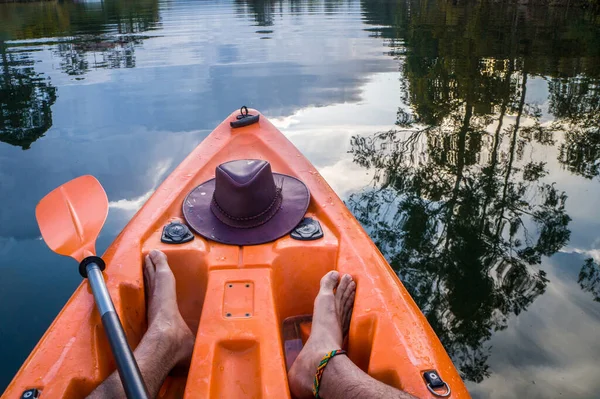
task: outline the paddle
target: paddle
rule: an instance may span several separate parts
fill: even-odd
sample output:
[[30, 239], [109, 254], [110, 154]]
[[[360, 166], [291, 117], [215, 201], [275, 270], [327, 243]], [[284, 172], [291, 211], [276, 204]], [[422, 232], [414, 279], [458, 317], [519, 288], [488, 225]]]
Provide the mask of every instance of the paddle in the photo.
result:
[[95, 255], [95, 245], [96, 239], [106, 219], [108, 211], [108, 200], [104, 189], [94, 177], [88, 175], [74, 179], [57, 188], [44, 197], [36, 206], [36, 217], [44, 240], [53, 251], [64, 256], [69, 256], [80, 262], [79, 271], [82, 276], [88, 279], [110, 345], [127, 398], [148, 399], [149, 395], [117, 314], [103, 278], [102, 271], [105, 267], [104, 261]]

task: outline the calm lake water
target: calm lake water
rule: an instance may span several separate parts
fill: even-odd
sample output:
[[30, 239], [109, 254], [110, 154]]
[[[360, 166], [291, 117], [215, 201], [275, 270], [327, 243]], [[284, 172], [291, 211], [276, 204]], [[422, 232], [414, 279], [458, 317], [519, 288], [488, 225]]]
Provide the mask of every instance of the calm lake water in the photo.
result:
[[0, 4], [0, 368], [0, 393], [81, 280], [70, 260], [53, 255], [41, 240], [33, 212], [37, 201], [51, 189], [81, 174], [93, 174], [103, 183], [111, 202], [110, 216], [98, 245], [102, 252], [165, 177], [227, 115], [244, 104], [260, 109], [301, 149], [344, 200], [386, 256], [431, 323], [476, 398], [598, 398], [600, 387], [598, 375], [600, 306], [600, 17], [579, 10], [443, 1], [205, 1], [109, 0], [101, 1]]

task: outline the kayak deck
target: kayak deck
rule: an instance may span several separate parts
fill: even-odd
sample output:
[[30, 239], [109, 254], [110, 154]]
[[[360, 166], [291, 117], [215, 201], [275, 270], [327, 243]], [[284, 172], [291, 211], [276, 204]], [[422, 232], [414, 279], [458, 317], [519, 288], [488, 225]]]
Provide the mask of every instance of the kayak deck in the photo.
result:
[[[309, 331], [309, 321], [321, 277], [331, 269], [352, 274], [358, 286], [348, 341], [348, 356], [362, 369], [377, 379], [422, 398], [433, 398], [423, 378], [423, 371], [436, 370], [452, 390], [451, 398], [468, 398], [469, 394], [438, 338], [393, 271], [356, 220], [308, 160], [263, 116], [257, 124], [234, 129], [228, 123], [235, 120], [236, 112], [229, 117], [188, 156], [155, 192], [104, 254], [106, 282], [130, 343], [135, 348], [146, 329], [142, 259], [154, 247], [165, 252], [176, 279], [179, 309], [196, 338], [190, 370], [175, 370], [162, 387], [159, 398], [290, 398], [284, 349], [295, 345], [284, 329], [285, 320], [305, 339]], [[314, 241], [299, 241], [287, 235], [274, 242], [253, 246], [234, 246], [217, 243], [196, 235], [192, 241], [176, 245], [161, 243], [162, 228], [173, 221], [184, 222], [181, 202], [194, 187], [213, 177], [216, 166], [227, 161], [245, 158], [265, 159], [271, 163], [273, 171], [297, 177], [308, 186], [312, 197], [306, 216], [319, 220], [324, 236]], [[54, 321], [4, 393], [3, 398], [19, 397], [25, 389], [34, 388], [42, 390], [42, 399], [85, 397], [116, 368], [89, 287], [83, 282]]]

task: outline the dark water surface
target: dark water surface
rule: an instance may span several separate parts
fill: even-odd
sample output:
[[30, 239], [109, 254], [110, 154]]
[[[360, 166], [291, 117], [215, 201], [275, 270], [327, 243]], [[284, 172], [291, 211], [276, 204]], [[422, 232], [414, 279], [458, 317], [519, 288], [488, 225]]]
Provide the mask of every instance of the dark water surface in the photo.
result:
[[260, 109], [301, 149], [349, 206], [396, 270], [448, 350], [475, 398], [597, 398], [600, 394], [597, 360], [600, 356], [600, 207], [600, 17], [579, 10], [425, 1], [207, 1], [108, 0], [95, 2], [51, 2], [24, 4], [0, 4], [0, 362], [1, 392], [81, 280], [70, 260], [53, 255], [41, 240], [34, 216], [35, 203], [48, 191], [72, 178], [87, 173], [95, 175], [107, 190], [112, 210], [98, 246], [103, 251], [168, 173], [229, 113], [243, 104]]

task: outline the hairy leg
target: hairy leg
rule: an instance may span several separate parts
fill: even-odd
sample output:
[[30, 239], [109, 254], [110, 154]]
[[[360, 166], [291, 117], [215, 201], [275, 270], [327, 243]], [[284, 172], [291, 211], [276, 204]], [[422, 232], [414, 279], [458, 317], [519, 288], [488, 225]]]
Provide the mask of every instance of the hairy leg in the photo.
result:
[[[354, 303], [356, 285], [350, 275], [345, 275], [340, 279], [338, 271], [331, 271], [322, 278], [319, 293], [315, 301], [311, 334], [307, 342], [289, 371], [289, 385], [293, 396], [299, 399], [313, 397], [312, 388], [313, 381], [319, 362], [326, 353], [341, 348], [343, 344], [343, 340], [348, 331]], [[344, 355], [339, 355], [331, 358], [325, 369], [321, 379], [319, 395], [325, 399], [350, 399], [354, 398], [373, 399], [389, 398], [398, 399], [414, 399], [413, 396], [377, 381], [361, 370], [348, 358]]]
[[[181, 315], [177, 306], [175, 278], [167, 262], [166, 254], [154, 249], [145, 259], [144, 277], [148, 299], [148, 329], [134, 353], [137, 362], [151, 397], [155, 399], [167, 375], [177, 364], [189, 362], [193, 349], [194, 337]], [[116, 370], [99, 386], [87, 397], [92, 399], [126, 397], [118, 374]]]
[[410, 399], [416, 399], [414, 396], [387, 385], [373, 378], [364, 372], [359, 368], [346, 356], [340, 355], [331, 359], [325, 369], [321, 382], [320, 397], [326, 399]]

